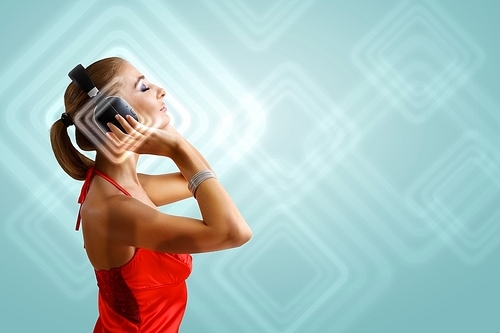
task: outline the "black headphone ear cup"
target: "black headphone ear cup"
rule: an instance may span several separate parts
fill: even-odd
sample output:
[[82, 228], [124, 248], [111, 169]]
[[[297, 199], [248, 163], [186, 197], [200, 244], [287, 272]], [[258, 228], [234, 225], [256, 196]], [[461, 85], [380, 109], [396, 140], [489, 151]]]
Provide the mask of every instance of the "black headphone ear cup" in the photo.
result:
[[111, 103], [113, 107], [117, 112], [119, 114], [125, 118], [127, 115], [131, 115], [134, 119], [138, 121], [138, 117], [135, 112], [132, 108], [124, 99], [119, 97], [114, 96], [109, 98]]
[[98, 104], [94, 110], [94, 117], [97, 124], [103, 132], [109, 132], [111, 131], [107, 125], [109, 123], [113, 124], [125, 133], [124, 129], [115, 117], [118, 113], [125, 118], [127, 115], [131, 115], [135, 119], [138, 121], [138, 117], [130, 105], [123, 99], [119, 97], [114, 96], [110, 96], [105, 98]]
[[125, 118], [128, 114], [138, 121], [138, 117], [130, 105], [122, 98], [115, 96], [108, 97], [101, 95], [99, 91], [95, 86], [85, 68], [80, 64], [79, 64], [69, 72], [68, 75], [76, 85], [87, 93], [92, 99], [96, 105], [94, 109], [94, 120], [101, 130], [106, 133], [111, 131], [107, 124], [112, 123], [116, 126], [123, 132], [126, 132], [115, 117], [118, 113]]
[[107, 103], [103, 102], [96, 106], [94, 110], [94, 117], [95, 121], [102, 131], [106, 133], [111, 131], [107, 124], [112, 122], [116, 126], [122, 131], [124, 132], [123, 128], [115, 118], [116, 113], [114, 109]]

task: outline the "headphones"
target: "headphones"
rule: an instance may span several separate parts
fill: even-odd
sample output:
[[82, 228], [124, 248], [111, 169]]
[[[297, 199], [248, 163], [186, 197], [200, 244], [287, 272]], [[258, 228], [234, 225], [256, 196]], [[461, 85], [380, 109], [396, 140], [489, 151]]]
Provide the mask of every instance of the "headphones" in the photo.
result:
[[124, 117], [128, 114], [138, 121], [138, 117], [130, 105], [123, 99], [117, 96], [105, 96], [98, 90], [85, 69], [81, 64], [79, 64], [69, 72], [68, 75], [74, 83], [81, 89], [87, 93], [96, 106], [93, 111], [93, 115], [94, 121], [104, 133], [112, 131], [107, 125], [107, 123], [111, 123], [118, 127], [122, 132], [126, 132], [115, 117], [118, 114]]

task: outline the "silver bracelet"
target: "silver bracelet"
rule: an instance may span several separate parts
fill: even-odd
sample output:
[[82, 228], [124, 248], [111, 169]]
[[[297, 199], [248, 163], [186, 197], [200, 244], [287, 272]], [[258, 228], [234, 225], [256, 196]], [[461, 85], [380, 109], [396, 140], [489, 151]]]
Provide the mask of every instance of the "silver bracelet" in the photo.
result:
[[192, 177], [188, 183], [188, 188], [191, 193], [192, 193], [194, 198], [196, 198], [195, 194], [198, 187], [202, 182], [210, 178], [216, 178], [215, 174], [210, 170], [203, 170], [198, 172], [193, 176]]

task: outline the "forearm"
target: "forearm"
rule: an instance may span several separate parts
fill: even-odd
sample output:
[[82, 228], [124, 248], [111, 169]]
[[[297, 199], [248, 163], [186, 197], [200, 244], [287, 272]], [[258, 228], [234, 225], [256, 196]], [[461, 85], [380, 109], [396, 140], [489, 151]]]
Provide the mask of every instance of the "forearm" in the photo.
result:
[[[198, 150], [188, 141], [184, 139], [184, 140], [188, 147], [190, 147], [195, 154], [202, 160], [206, 167], [206, 169], [210, 169], [215, 175], [215, 171], [213, 170], [208, 162]], [[188, 181], [189, 181], [189, 179], [185, 179]]]
[[228, 247], [238, 246], [249, 240], [251, 236], [251, 231], [235, 204], [221, 184], [217, 180], [212, 178], [201, 183], [196, 192], [196, 196], [203, 220], [208, 226], [213, 228], [217, 236], [221, 236], [224, 243], [231, 245]]
[[[226, 191], [216, 178], [209, 178], [201, 183], [196, 191], [196, 198], [204, 223], [213, 230], [214, 241], [218, 239], [233, 245], [240, 245], [248, 240], [251, 235], [250, 229], [232, 200]], [[186, 179], [190, 179], [198, 172], [207, 169], [207, 164], [197, 151], [186, 141], [179, 145], [178, 150], [173, 159]]]
[[196, 150], [184, 139], [180, 141], [175, 150], [175, 153], [171, 157], [174, 163], [175, 163], [186, 180], [189, 181], [197, 172], [208, 169], [206, 162]]

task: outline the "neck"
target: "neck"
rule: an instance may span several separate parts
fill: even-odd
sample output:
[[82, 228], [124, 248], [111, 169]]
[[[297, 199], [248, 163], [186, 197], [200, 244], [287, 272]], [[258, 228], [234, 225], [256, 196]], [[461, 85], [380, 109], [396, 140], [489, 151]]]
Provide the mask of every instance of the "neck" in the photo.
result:
[[97, 153], [95, 161], [95, 168], [110, 177], [118, 183], [123, 186], [127, 186], [127, 184], [139, 184], [139, 182], [136, 169], [139, 156], [140, 155], [131, 153], [124, 159], [119, 162], [113, 162], [106, 158], [103, 154]]

